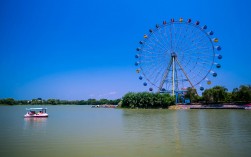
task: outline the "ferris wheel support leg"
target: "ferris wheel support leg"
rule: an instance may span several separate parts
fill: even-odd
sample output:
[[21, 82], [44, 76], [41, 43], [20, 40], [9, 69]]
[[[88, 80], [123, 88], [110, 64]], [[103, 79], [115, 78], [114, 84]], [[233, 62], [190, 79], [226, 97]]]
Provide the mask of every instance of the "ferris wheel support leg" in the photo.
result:
[[[189, 82], [192, 88], [194, 88], [194, 86], [190, 80], [188, 76], [179, 62], [177, 58], [176, 59], [175, 57], [176, 61], [184, 74]], [[197, 90], [196, 93], [197, 95]]]
[[175, 104], [179, 103], [178, 102], [178, 93], [176, 91], [175, 96]]
[[171, 59], [167, 68], [165, 71], [164, 75], [163, 76], [160, 84], [158, 90], [158, 92], [160, 92], [163, 86], [165, 81], [168, 76], [169, 70], [170, 72], [170, 68], [171, 66], [173, 61], [171, 60], [173, 59]]
[[176, 57], [172, 56], [172, 64], [173, 62], [172, 71], [172, 94], [174, 97], [174, 92], [175, 88], [174, 90], [175, 82], [174, 83], [175, 79], [174, 78], [175, 74], [174, 76], [175, 72], [175, 64], [174, 60], [175, 62], [175, 58]]

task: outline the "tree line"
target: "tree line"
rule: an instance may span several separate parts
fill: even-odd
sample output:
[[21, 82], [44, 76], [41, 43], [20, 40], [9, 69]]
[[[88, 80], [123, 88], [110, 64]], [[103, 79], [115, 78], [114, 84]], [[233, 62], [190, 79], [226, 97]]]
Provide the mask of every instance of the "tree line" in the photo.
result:
[[116, 105], [120, 102], [121, 99], [110, 100], [106, 99], [102, 99], [98, 100], [94, 99], [82, 100], [69, 100], [51, 99], [43, 100], [42, 98], [38, 98], [30, 100], [15, 100], [12, 98], [7, 98], [5, 99], [0, 99], [0, 104], [11, 105], [25, 105], [29, 104], [34, 105], [47, 105], [45, 104], [52, 105], [101, 105], [105, 104]]
[[[123, 107], [128, 108], [165, 108], [171, 105], [174, 105], [176, 101], [174, 96], [171, 96], [167, 93], [156, 93], [142, 92], [136, 93], [130, 92], [125, 94], [122, 99], [111, 100], [105, 99], [95, 100], [97, 99], [79, 100], [67, 100], [53, 99], [43, 100], [42, 98], [38, 98], [30, 100], [15, 100], [12, 98], [0, 99], [0, 104], [12, 105], [19, 104], [17, 105], [38, 104], [46, 104], [57, 105], [59, 104], [64, 105], [68, 104], [81, 105], [99, 105], [108, 104], [115, 105], [119, 104]], [[211, 88], [204, 91], [201, 96], [198, 95], [196, 89], [192, 88], [188, 88], [184, 94], [178, 96], [178, 103], [184, 103], [184, 99], [189, 99], [191, 103], [210, 104], [230, 103], [237, 104], [242, 104], [251, 103], [251, 85], [242, 85], [238, 88], [234, 88], [230, 93], [228, 89], [222, 86], [215, 86]]]
[[251, 86], [249, 85], [242, 85], [238, 88], [234, 88], [231, 93], [230, 91], [229, 93], [228, 89], [222, 86], [214, 86], [213, 88], [207, 89], [202, 93], [202, 96], [199, 96], [196, 91], [195, 89], [189, 88], [188, 88], [186, 93], [184, 96], [185, 98], [190, 99], [191, 102], [194, 103], [200, 103], [209, 104], [216, 103], [214, 104], [222, 103], [226, 103], [243, 104], [250, 103], [251, 101]]

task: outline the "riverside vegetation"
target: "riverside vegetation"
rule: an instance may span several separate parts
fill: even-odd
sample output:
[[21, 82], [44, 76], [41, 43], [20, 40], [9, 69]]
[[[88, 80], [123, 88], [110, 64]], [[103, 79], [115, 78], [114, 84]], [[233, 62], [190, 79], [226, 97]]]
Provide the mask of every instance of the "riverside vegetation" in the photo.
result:
[[[198, 95], [196, 89], [190, 88], [188, 88], [184, 95], [185, 96], [179, 95], [178, 98], [178, 103], [183, 103], [185, 99], [189, 99], [192, 104], [202, 104], [206, 105], [215, 104], [225, 104], [223, 103], [232, 104], [240, 104], [238, 105], [246, 104], [251, 102], [251, 86], [249, 85], [242, 85], [238, 88], [234, 88], [232, 92], [228, 92], [228, 89], [222, 86], [215, 86], [211, 89], [207, 89], [202, 93], [202, 97]], [[121, 107], [128, 108], [166, 108], [170, 106], [175, 104], [175, 97], [168, 94], [152, 93], [144, 92], [142, 93], [127, 93], [122, 99]]]
[[[108, 104], [115, 105], [119, 104], [123, 108], [166, 108], [170, 106], [175, 104], [175, 97], [168, 94], [158, 93], [141, 92], [137, 93], [129, 92], [122, 97], [122, 99], [111, 100], [103, 99], [98, 100], [94, 99], [82, 100], [72, 100], [74, 101], [54, 99], [43, 100], [40, 98], [29, 100], [15, 100], [12, 98], [0, 99], [0, 104], [10, 105], [14, 105], [41, 104], [60, 105], [58, 104], [65, 105], [63, 104], [72, 105], [70, 104], [79, 105], [97, 105]], [[222, 86], [214, 86], [213, 88], [207, 89], [203, 92], [201, 96], [198, 95], [196, 89], [188, 88], [186, 92], [183, 97], [181, 96], [178, 97], [178, 102], [182, 103], [184, 99], [189, 99], [193, 105], [194, 103], [207, 104], [221, 104], [225, 103], [232, 104], [246, 104], [251, 102], [251, 85], [242, 85], [238, 88], [234, 88], [232, 92], [229, 92], [228, 89]]]
[[110, 100], [106, 99], [102, 99], [98, 100], [94, 99], [82, 100], [67, 100], [53, 99], [43, 100], [42, 98], [38, 98], [30, 100], [16, 100], [12, 98], [7, 98], [5, 99], [0, 99], [0, 104], [5, 105], [25, 105], [29, 104], [34, 105], [69, 105], [100, 105], [105, 104], [116, 105], [122, 100], [120, 99]]

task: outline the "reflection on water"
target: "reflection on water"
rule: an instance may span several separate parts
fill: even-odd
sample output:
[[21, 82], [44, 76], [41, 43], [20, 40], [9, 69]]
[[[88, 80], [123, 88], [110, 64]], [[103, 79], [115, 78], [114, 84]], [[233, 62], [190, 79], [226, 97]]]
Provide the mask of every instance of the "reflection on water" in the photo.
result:
[[175, 111], [163, 110], [125, 110], [123, 113], [123, 117], [124, 127], [127, 139], [130, 144], [129, 150], [136, 152], [143, 149], [144, 151], [136, 155], [143, 156], [153, 156], [158, 153], [158, 156], [201, 156], [202, 153], [205, 156], [247, 156], [251, 153], [249, 143], [251, 142], [251, 138], [250, 134], [251, 130], [251, 126], [247, 122], [251, 123], [250, 116], [250, 112], [233, 110], [196, 110], [198, 111], [190, 110]]
[[24, 118], [24, 130], [31, 129], [44, 129], [46, 128], [47, 120], [49, 118], [45, 118], [39, 117], [40, 118], [34, 117], [32, 118]]
[[251, 138], [250, 134], [251, 130], [251, 111], [229, 110], [184, 110], [180, 111], [160, 110], [151, 110], [137, 109], [133, 110], [92, 108], [89, 106], [49, 106], [50, 117], [46, 118], [23, 118], [23, 114], [26, 107], [20, 106], [13, 107], [2, 107], [0, 111], [0, 156], [13, 157], [17, 157], [24, 156], [28, 157], [57, 156], [66, 157], [70, 156], [79, 157], [103, 157], [107, 156], [112, 157], [162, 157], [183, 156], [187, 157], [214, 156], [227, 156], [231, 157], [238, 156], [249, 156], [251, 153]]

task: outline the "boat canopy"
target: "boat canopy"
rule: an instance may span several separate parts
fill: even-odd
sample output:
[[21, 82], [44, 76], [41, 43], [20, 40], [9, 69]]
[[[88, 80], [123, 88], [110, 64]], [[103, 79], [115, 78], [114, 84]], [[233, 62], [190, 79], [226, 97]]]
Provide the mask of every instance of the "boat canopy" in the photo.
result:
[[26, 108], [26, 110], [46, 110], [48, 108]]

